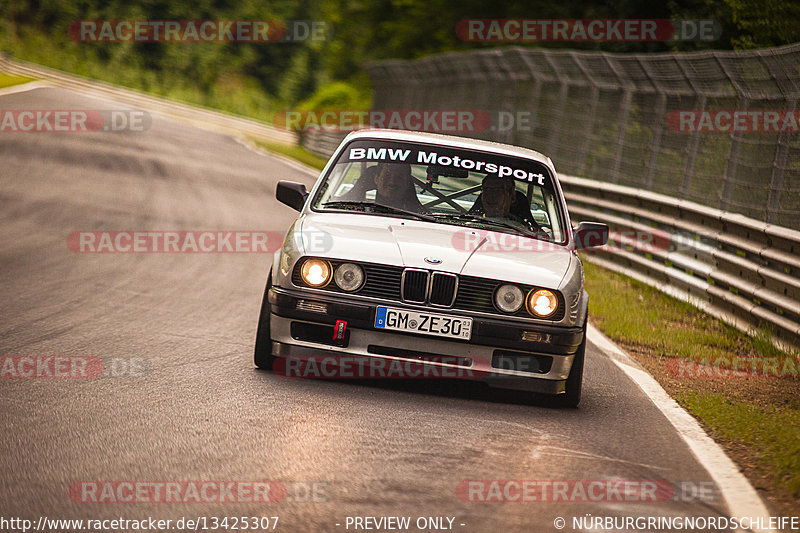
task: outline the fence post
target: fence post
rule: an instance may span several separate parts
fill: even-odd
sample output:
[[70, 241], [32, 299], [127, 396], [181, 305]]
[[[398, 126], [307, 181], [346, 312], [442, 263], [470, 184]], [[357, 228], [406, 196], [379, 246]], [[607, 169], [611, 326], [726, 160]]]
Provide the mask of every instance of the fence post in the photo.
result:
[[533, 89], [530, 94], [530, 100], [529, 108], [532, 118], [535, 122], [531, 125], [533, 130], [527, 135], [521, 135], [520, 138], [524, 140], [523, 144], [531, 148], [535, 149], [534, 145], [534, 141], [538, 131], [539, 120], [538, 113], [541, 94], [541, 90], [543, 83], [541, 75], [535, 68], [535, 64], [531, 59], [528, 50], [520, 50], [519, 53], [528, 70], [533, 81]]
[[586, 114], [585, 127], [581, 129], [582, 138], [578, 147], [576, 159], [577, 164], [576, 169], [579, 174], [584, 174], [587, 164], [588, 150], [589, 142], [594, 130], [595, 125], [596, 111], [600, 96], [600, 90], [596, 81], [584, 64], [580, 60], [577, 53], [571, 53], [569, 56], [586, 78], [588, 84], [591, 88], [592, 95], [590, 101]]
[[645, 182], [647, 190], [653, 190], [653, 182], [656, 164], [661, 144], [661, 141], [664, 129], [667, 96], [663, 91], [659, 91], [658, 101], [653, 123], [653, 133], [648, 151], [648, 158], [646, 164], [646, 173]]
[[[687, 148], [683, 175], [679, 189], [680, 197], [684, 199], [687, 198], [691, 184], [692, 179], [694, 172], [694, 168], [698, 150], [701, 133], [697, 131], [690, 132]], [[702, 112], [706, 109], [707, 99], [705, 95], [700, 95], [698, 102], [698, 110]]]
[[561, 69], [553, 59], [550, 54], [545, 54], [544, 57], [553, 69], [560, 84], [559, 93], [559, 100], [554, 117], [553, 124], [548, 141], [548, 155], [554, 160], [558, 160], [558, 142], [564, 117], [564, 113], [568, 92], [568, 81], [564, 76]]
[[[731, 142], [726, 162], [726, 166], [723, 181], [723, 186], [720, 201], [720, 209], [726, 211], [730, 209], [731, 200], [733, 189], [738, 167], [739, 151], [741, 139], [741, 134], [734, 130], [731, 136]], [[737, 110], [746, 110], [749, 106], [749, 99], [741, 97], [736, 107]]]
[[[784, 185], [784, 175], [787, 164], [791, 141], [791, 132], [783, 131], [779, 133], [775, 152], [775, 156], [773, 160], [769, 194], [765, 216], [766, 222], [775, 223], [780, 206], [781, 193]], [[794, 112], [797, 108], [798, 100], [795, 98], [790, 101], [787, 111]]]
[[619, 170], [621, 165], [623, 154], [625, 136], [627, 132], [626, 125], [635, 87], [631, 82], [628, 76], [622, 71], [617, 63], [615, 58], [607, 54], [601, 55], [609, 67], [617, 77], [619, 88], [622, 92], [621, 111], [618, 121], [617, 136], [614, 146], [615, 151], [611, 168], [607, 179], [614, 183], [618, 183], [620, 178]]

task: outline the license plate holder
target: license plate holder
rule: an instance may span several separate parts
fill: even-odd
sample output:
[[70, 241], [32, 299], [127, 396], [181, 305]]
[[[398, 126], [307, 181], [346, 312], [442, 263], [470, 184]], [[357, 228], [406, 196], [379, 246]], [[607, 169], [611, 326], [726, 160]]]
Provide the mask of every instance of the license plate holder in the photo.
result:
[[374, 325], [376, 329], [406, 332], [459, 340], [467, 340], [471, 339], [472, 318], [433, 313], [415, 311], [381, 306], [377, 307]]

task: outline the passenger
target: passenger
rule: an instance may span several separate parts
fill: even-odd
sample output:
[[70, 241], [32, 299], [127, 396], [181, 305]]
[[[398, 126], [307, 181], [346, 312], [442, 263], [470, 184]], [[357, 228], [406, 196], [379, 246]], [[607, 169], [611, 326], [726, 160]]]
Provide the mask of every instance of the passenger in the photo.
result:
[[412, 177], [410, 165], [403, 163], [384, 163], [379, 165], [378, 175], [375, 177], [376, 191], [375, 203], [381, 204], [419, 213], [426, 211], [417, 196]]
[[402, 163], [383, 163], [366, 168], [355, 182], [351, 190], [336, 200], [362, 202], [367, 200], [367, 191], [375, 190], [376, 194], [374, 202], [380, 204], [420, 213], [426, 211], [418, 199], [411, 174], [410, 165]]
[[510, 218], [511, 210], [511, 206], [513, 202], [515, 193], [515, 188], [514, 184], [511, 180], [489, 175], [482, 182], [481, 196], [482, 208], [482, 213], [487, 216], [501, 218]]

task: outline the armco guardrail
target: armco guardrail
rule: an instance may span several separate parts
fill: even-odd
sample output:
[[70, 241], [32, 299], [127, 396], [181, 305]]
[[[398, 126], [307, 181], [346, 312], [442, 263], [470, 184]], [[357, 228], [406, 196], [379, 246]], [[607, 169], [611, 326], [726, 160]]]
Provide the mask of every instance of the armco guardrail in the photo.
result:
[[340, 132], [326, 131], [318, 129], [311, 129], [300, 135], [300, 144], [309, 151], [321, 157], [326, 158], [330, 157], [341, 142], [346, 136], [348, 132]]
[[0, 57], [0, 71], [44, 80], [47, 85], [66, 88], [127, 105], [135, 106], [201, 128], [239, 136], [243, 135], [262, 140], [287, 144], [296, 144], [298, 138], [294, 132], [273, 127], [255, 120], [197, 106], [184, 104], [133, 90], [78, 76], [53, 69], [21, 61]]
[[773, 339], [777, 344], [790, 349], [800, 349], [800, 232], [711, 208], [699, 204], [641, 190], [581, 178], [560, 176], [573, 222], [593, 220], [609, 224], [614, 242], [599, 252], [586, 252], [587, 259], [644, 282], [678, 298], [691, 302], [705, 311], [744, 331], [749, 331], [764, 325], [773, 329]]
[[[610, 225], [613, 243], [599, 251], [586, 252], [585, 257], [591, 261], [639, 280], [677, 298], [687, 301], [745, 332], [765, 326], [773, 329], [773, 339], [777, 344], [790, 349], [800, 349], [800, 232], [676, 198], [624, 186], [575, 177], [560, 176], [573, 223], [580, 221], [601, 221]], [[306, 148], [324, 157], [330, 156], [345, 134], [312, 129], [303, 136], [303, 143]]]

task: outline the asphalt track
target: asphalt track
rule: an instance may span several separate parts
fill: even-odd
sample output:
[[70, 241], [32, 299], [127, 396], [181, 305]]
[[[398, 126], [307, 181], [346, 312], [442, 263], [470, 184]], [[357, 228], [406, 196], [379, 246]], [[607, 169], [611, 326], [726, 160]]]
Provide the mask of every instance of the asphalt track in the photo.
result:
[[[594, 345], [588, 345], [583, 404], [577, 410], [554, 409], [515, 393], [504, 394], [472, 383], [421, 381], [336, 382], [282, 378], [252, 366], [253, 340], [270, 254], [80, 254], [67, 249], [67, 235], [80, 230], [286, 230], [295, 213], [273, 199], [277, 179], [312, 182], [308, 175], [278, 159], [258, 154], [228, 137], [156, 118], [145, 132], [49, 133], [0, 133], [0, 356], [82, 356], [146, 362], [140, 375], [86, 379], [0, 379], [3, 430], [0, 434], [0, 513], [3, 517], [84, 519], [279, 516], [278, 531], [346, 531], [347, 517], [409, 516], [415, 532], [417, 517], [452, 517], [455, 531], [555, 531], [554, 518], [565, 517], [569, 532], [575, 516], [717, 516], [729, 513], [716, 489], [697, 497], [696, 488], [713, 489], [710, 477], [666, 419], [637, 386]], [[138, 481], [276, 481], [287, 487], [286, 497], [276, 503], [87, 503], [70, 497], [70, 486], [85, 480]], [[676, 487], [668, 502], [606, 501], [465, 502], [457, 490], [463, 480], [661, 480]], [[101, 102], [61, 89], [43, 88], [0, 97], [2, 109], [120, 109], [112, 102]]]

